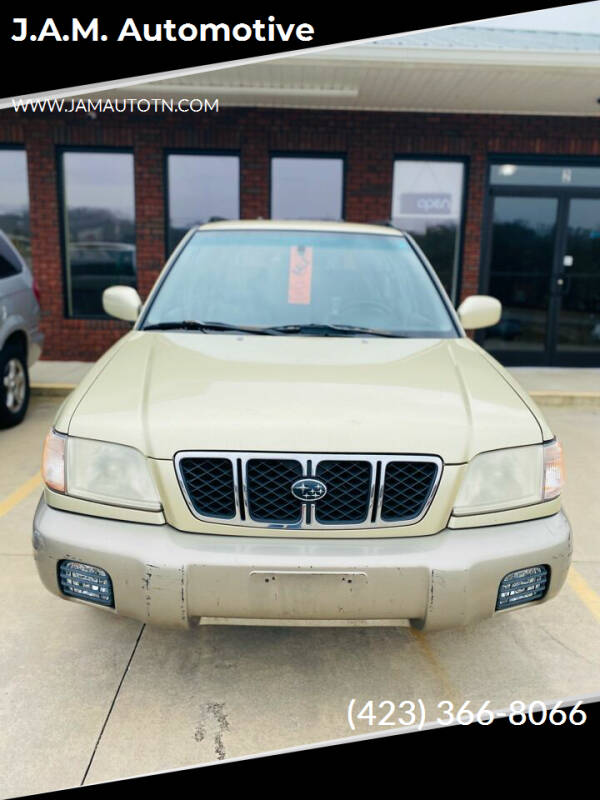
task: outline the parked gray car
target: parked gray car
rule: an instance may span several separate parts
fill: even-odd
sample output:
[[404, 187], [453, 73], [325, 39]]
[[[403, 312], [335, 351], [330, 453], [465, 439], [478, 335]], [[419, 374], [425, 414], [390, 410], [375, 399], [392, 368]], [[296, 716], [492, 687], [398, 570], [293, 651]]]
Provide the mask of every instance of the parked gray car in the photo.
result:
[[34, 280], [30, 270], [23, 258], [5, 234], [0, 230], [0, 429], [18, 424], [26, 414], [30, 394], [28, 370], [40, 356], [43, 343], [43, 335], [39, 329], [40, 307]]

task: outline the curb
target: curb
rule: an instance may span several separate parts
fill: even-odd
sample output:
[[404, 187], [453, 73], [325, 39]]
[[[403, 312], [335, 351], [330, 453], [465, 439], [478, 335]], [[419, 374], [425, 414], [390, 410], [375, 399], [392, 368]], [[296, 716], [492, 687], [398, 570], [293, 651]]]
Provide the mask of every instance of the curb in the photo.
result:
[[[600, 392], [573, 392], [557, 390], [551, 391], [532, 390], [528, 393], [538, 405], [555, 406], [600, 407]], [[31, 394], [38, 396], [47, 396], [66, 397], [78, 384], [64, 383], [31, 383]]]
[[32, 383], [30, 386], [30, 391], [31, 395], [40, 396], [51, 396], [64, 397], [68, 396], [77, 384], [63, 383]]
[[595, 392], [583, 391], [579, 392], [559, 391], [560, 390], [552, 391], [533, 390], [528, 393], [534, 401], [539, 405], [554, 406], [600, 407], [600, 392]]

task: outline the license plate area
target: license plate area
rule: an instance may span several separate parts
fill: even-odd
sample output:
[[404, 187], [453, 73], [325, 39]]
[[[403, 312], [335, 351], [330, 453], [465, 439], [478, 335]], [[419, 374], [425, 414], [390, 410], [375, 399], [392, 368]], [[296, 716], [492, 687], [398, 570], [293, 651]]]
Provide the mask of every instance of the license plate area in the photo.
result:
[[312, 570], [252, 570], [249, 576], [249, 594], [252, 605], [266, 610], [260, 616], [303, 619], [322, 619], [339, 617], [360, 618], [366, 616], [365, 603], [369, 596], [369, 588], [367, 584], [367, 573], [359, 570], [346, 571]]
[[350, 590], [367, 584], [367, 573], [362, 571], [287, 570], [254, 570], [249, 573], [252, 584], [261, 584], [272, 589], [291, 587], [295, 590], [302, 590], [305, 586], [308, 591], [323, 590]]

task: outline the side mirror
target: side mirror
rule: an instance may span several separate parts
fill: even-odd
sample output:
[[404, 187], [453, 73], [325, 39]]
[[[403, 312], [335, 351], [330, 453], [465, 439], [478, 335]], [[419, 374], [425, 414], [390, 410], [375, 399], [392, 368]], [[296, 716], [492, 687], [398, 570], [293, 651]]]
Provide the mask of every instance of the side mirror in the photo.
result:
[[138, 318], [142, 303], [140, 298], [136, 290], [130, 286], [116, 285], [105, 289], [102, 296], [102, 302], [105, 312], [111, 316], [130, 322], [135, 322]]
[[465, 330], [473, 330], [492, 326], [498, 323], [500, 319], [502, 311], [502, 307], [500, 301], [493, 297], [484, 295], [472, 295], [464, 300], [459, 307], [457, 312], [462, 325]]

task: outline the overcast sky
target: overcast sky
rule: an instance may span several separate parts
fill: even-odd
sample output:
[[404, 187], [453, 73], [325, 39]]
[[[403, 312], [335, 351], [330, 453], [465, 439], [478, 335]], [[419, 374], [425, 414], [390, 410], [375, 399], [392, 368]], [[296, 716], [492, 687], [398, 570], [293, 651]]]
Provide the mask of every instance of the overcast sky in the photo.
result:
[[512, 28], [517, 29], [563, 31], [590, 33], [600, 33], [600, 0], [591, 1], [568, 6], [561, 6], [551, 9], [531, 12], [496, 18], [492, 20], [470, 23], [475, 26]]

